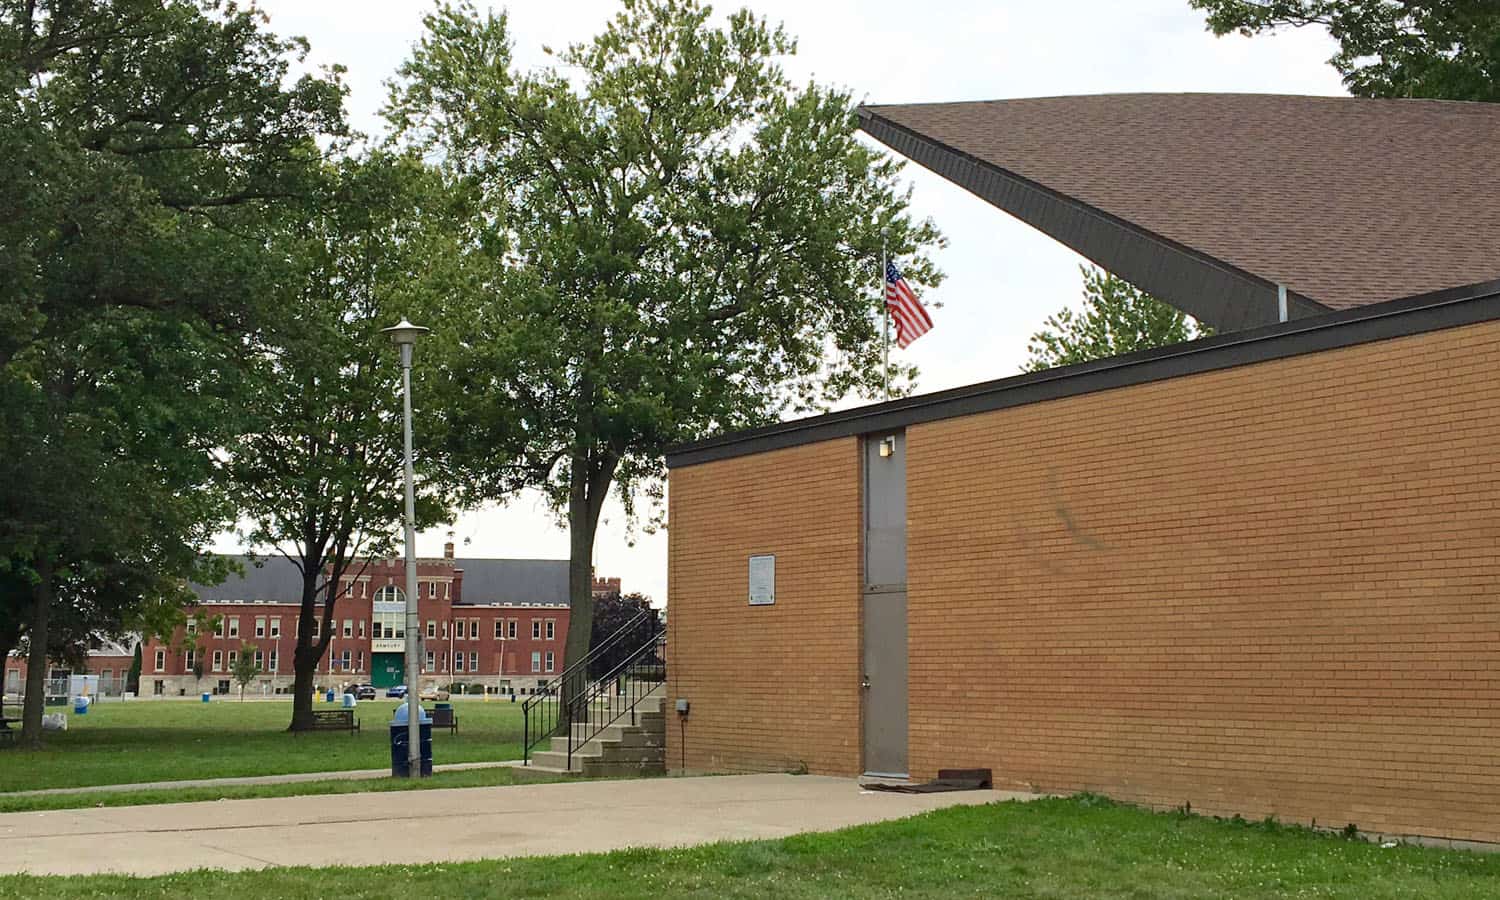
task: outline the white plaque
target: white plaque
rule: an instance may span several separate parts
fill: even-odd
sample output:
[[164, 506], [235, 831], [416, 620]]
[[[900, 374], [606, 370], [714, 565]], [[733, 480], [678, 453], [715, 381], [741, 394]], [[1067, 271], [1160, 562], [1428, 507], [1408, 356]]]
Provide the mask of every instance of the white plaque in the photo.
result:
[[749, 605], [772, 605], [775, 601], [775, 555], [757, 555], [749, 557]]

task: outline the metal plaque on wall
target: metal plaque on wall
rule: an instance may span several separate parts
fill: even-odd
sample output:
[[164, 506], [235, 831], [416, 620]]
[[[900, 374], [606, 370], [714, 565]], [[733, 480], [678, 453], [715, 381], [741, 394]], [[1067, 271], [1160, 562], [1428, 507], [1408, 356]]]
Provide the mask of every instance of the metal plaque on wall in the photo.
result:
[[749, 557], [749, 605], [772, 605], [775, 601], [775, 555], [755, 555]]

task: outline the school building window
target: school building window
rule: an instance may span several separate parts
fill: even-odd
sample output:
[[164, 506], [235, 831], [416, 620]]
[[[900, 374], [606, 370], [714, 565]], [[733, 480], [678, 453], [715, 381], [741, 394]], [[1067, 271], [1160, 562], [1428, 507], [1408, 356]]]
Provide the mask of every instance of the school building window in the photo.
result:
[[229, 617], [229, 638], [237, 638], [240, 634], [240, 630], [239, 617]]
[[270, 620], [269, 633], [271, 638], [279, 638], [281, 634], [281, 621], [280, 617], [272, 617]]
[[545, 621], [546, 639], [551, 640], [555, 639], [555, 620], [549, 619]]
[[264, 638], [266, 631], [266, 617], [256, 617], [255, 622], [255, 638]]
[[546, 663], [546, 672], [550, 673], [554, 671], [554, 655], [553, 651], [547, 651], [545, 655]]
[[185, 627], [187, 635], [196, 634], [197, 630], [197, 618], [188, 618]]
[[435, 639], [437, 631], [436, 620], [428, 620], [426, 624], [426, 634], [428, 639]]
[[217, 637], [223, 637], [224, 633], [224, 622], [222, 617], [215, 617], [214, 624], [214, 635]]
[[212, 658], [212, 671], [217, 672], [223, 672], [223, 650], [214, 650]]
[[156, 649], [154, 656], [154, 671], [161, 672], [165, 671], [165, 666], [166, 654], [164, 649]]
[[469, 655], [469, 659], [470, 671], [474, 673], [479, 673], [479, 655], [477, 651], [472, 651]]
[[479, 640], [479, 619], [470, 619], [469, 624], [470, 638], [473, 640]]
[[264, 671], [264, 650], [257, 649], [254, 653], [254, 664], [257, 671]]
[[435, 660], [434, 652], [429, 650], [425, 652], [424, 668], [424, 672], [431, 672], [434, 670]]
[[496, 619], [494, 623], [495, 638], [498, 640], [504, 638], [504, 620]]
[[507, 637], [511, 640], [516, 640], [518, 635], [518, 619], [510, 619], [507, 623]]
[[269, 651], [269, 671], [274, 673], [279, 671], [278, 658], [278, 650], [274, 648]]
[[464, 670], [464, 655], [462, 651], [455, 651], [454, 656], [454, 673], [462, 673]]
[[346, 672], [351, 668], [352, 655], [350, 650], [346, 649], [342, 651], [341, 662], [342, 667]]
[[541, 638], [541, 630], [542, 624], [541, 620], [533, 619], [532, 622], [532, 636], [533, 640]]
[[187, 650], [184, 655], [184, 672], [192, 672], [196, 663], [196, 652], [192, 650]]
[[531, 671], [534, 673], [541, 671], [541, 651], [533, 651], [531, 655]]

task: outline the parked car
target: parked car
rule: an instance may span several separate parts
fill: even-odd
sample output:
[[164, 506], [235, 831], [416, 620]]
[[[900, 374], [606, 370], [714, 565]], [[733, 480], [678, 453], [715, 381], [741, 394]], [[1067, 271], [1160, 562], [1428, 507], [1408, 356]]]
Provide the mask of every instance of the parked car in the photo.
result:
[[386, 696], [388, 698], [405, 699], [407, 692], [407, 686], [403, 684], [393, 686], [387, 689]]
[[450, 694], [448, 690], [438, 687], [426, 687], [419, 693], [419, 701], [446, 701], [450, 699]]
[[377, 692], [375, 688], [372, 684], [367, 683], [354, 685], [348, 690], [355, 695], [357, 700], [374, 700], [377, 696]]

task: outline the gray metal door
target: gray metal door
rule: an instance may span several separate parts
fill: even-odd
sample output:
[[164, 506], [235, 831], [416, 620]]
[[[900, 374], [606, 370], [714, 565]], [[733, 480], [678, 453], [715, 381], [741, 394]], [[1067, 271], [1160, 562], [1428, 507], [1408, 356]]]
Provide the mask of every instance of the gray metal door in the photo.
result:
[[905, 435], [899, 431], [867, 436], [864, 455], [865, 569], [862, 624], [863, 748], [866, 774], [900, 776], [908, 774], [907, 644]]
[[867, 593], [864, 598], [863, 619], [864, 768], [869, 775], [905, 776], [908, 772], [908, 726], [907, 685], [908, 677], [906, 592]]

